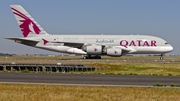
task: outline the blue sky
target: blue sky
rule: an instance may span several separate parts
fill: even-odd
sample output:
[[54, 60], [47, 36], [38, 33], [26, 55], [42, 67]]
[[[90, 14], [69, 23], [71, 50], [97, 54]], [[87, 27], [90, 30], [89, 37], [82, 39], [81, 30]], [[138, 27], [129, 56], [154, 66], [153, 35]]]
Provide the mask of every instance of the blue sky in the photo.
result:
[[180, 0], [0, 0], [0, 10], [1, 14], [0, 19], [0, 53], [6, 53], [27, 54], [31, 54], [32, 52], [38, 54], [42, 53], [55, 54], [59, 54], [52, 52], [34, 48], [16, 43], [12, 41], [4, 39], [6, 37], [23, 37], [20, 30], [9, 6], [11, 4], [19, 4], [23, 6], [30, 14], [48, 33], [59, 34], [105, 34], [111, 34], [118, 35], [125, 34], [123, 35], [134, 34], [141, 34], [157, 36], [162, 38], [169, 42], [175, 49], [169, 54], [174, 55], [180, 55], [180, 38], [179, 40], [180, 32]]

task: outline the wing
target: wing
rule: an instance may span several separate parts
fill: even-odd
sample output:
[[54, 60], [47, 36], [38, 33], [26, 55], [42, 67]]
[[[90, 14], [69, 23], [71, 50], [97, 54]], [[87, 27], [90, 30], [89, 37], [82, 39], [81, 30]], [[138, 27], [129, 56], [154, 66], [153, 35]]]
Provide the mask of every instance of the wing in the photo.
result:
[[[56, 43], [63, 44], [65, 46], [74, 47], [80, 49], [81, 49], [85, 46], [88, 45], [92, 45], [90, 43], [81, 43], [75, 42], [77, 43], [72, 42], [74, 43], [70, 42], [53, 42], [55, 41], [49, 43]], [[98, 44], [93, 44], [93, 45], [97, 45], [97, 46], [101, 45], [103, 47], [101, 48], [111, 47], [115, 48], [122, 49], [122, 53], [124, 54], [137, 52], [136, 51], [136, 50], [132, 48], [128, 47], [120, 46], [109, 46]]]
[[[51, 44], [63, 46], [74, 47], [74, 48], [83, 49], [83, 47], [87, 46], [88, 45], [93, 45], [89, 43], [85, 43], [71, 42], [64, 42], [54, 41], [50, 41], [43, 39], [41, 40], [44, 41], [44, 45], [46, 45], [47, 42]], [[35, 47], [40, 41], [28, 39], [22, 38], [7, 38], [5, 39], [13, 40], [18, 43], [24, 44], [29, 46], [33, 46]], [[98, 44], [92, 44], [98, 46], [102, 46], [103, 49], [110, 47], [113, 48], [120, 49], [122, 50], [122, 54], [132, 53], [136, 52], [136, 50], [130, 47], [118, 46], [109, 46]]]

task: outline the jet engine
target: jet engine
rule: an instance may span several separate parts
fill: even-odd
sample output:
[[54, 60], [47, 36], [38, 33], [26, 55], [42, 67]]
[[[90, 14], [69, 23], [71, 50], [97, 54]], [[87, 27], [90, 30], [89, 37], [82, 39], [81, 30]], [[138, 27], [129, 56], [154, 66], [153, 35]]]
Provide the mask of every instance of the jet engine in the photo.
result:
[[115, 48], [110, 48], [106, 49], [106, 52], [108, 56], [122, 56], [122, 49], [117, 48], [119, 49]]
[[84, 45], [83, 50], [87, 52], [87, 54], [92, 55], [101, 55], [102, 53], [102, 46], [95, 45], [91, 45], [89, 46], [85, 46]]

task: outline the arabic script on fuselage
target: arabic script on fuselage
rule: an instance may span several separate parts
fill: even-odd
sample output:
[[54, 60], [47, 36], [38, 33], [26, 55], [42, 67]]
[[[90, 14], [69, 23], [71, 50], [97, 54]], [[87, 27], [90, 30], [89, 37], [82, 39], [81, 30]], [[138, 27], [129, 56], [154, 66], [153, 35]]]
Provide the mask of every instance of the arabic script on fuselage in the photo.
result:
[[114, 40], [112, 39], [96, 39], [96, 43], [114, 43]]

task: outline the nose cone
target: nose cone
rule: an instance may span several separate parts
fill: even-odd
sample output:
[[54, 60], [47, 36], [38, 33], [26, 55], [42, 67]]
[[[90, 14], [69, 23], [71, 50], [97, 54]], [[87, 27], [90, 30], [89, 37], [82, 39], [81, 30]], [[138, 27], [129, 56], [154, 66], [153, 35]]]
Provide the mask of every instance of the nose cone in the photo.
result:
[[170, 45], [168, 48], [170, 53], [173, 49], [173, 47]]

